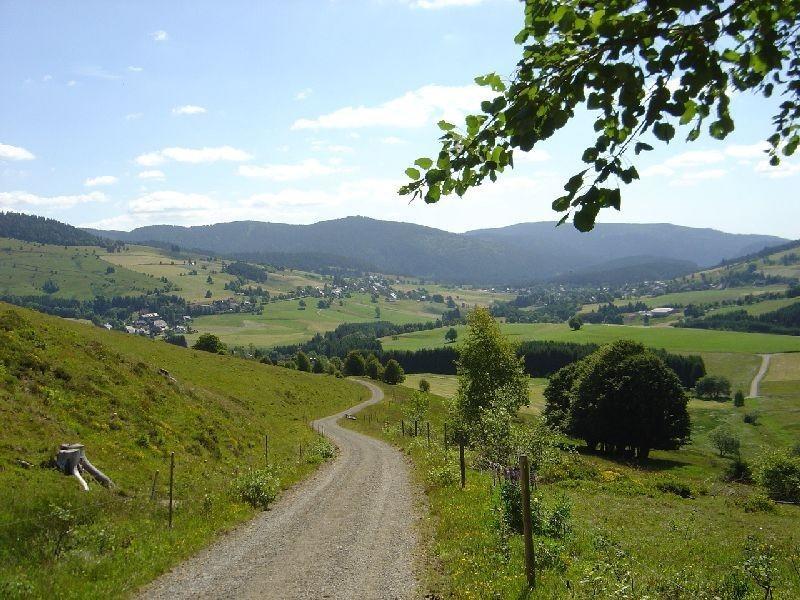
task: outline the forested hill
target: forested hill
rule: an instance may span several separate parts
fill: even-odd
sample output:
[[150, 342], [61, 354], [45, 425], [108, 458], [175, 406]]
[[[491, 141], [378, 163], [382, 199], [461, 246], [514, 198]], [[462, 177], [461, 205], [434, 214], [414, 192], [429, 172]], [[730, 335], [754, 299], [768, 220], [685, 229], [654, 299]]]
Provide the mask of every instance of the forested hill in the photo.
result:
[[56, 220], [38, 216], [12, 212], [0, 212], [0, 238], [11, 238], [25, 241], [65, 246], [99, 246], [106, 245], [107, 241], [88, 232]]
[[697, 229], [665, 224], [601, 224], [591, 233], [581, 234], [569, 227], [555, 227], [553, 223], [531, 223], [458, 234], [414, 224], [382, 221], [361, 217], [349, 217], [307, 225], [294, 225], [248, 221], [189, 227], [167, 226], [148, 226], [128, 232], [110, 231], [91, 231], [104, 236], [129, 242], [157, 241], [177, 244], [185, 248], [207, 250], [222, 254], [262, 253], [323, 254], [350, 259], [387, 273], [419, 276], [445, 281], [480, 284], [526, 283], [591, 268], [599, 270], [617, 269], [624, 258], [632, 267], [642, 264], [636, 257], [646, 257], [650, 266], [664, 258], [665, 273], [649, 268], [648, 273], [659, 278], [675, 276], [675, 261], [685, 261], [687, 273], [693, 263], [702, 267], [788, 241], [774, 236], [730, 234], [709, 229]]

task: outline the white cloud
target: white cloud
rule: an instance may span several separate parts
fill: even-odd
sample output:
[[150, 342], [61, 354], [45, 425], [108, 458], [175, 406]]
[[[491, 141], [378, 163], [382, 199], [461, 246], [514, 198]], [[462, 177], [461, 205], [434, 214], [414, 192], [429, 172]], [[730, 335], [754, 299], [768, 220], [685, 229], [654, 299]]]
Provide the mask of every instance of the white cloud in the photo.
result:
[[165, 174], [159, 170], [147, 170], [139, 173], [137, 178], [144, 179], [161, 180], [165, 178]]
[[189, 115], [204, 114], [208, 111], [203, 107], [195, 105], [182, 105], [184, 106], [174, 107], [171, 112], [175, 115]]
[[72, 87], [76, 85], [78, 83], [74, 80], [70, 80], [67, 82], [67, 86]]
[[514, 158], [515, 164], [524, 163], [535, 163], [544, 162], [550, 160], [551, 156], [547, 151], [535, 148], [527, 152], [519, 150], [514, 152]]
[[23, 148], [0, 143], [0, 160], [32, 160], [36, 157], [31, 152]]
[[725, 156], [721, 151], [711, 150], [705, 151], [701, 150], [699, 151], [688, 151], [667, 159], [664, 163], [665, 166], [675, 169], [700, 166], [719, 163], [725, 161]]
[[295, 94], [295, 99], [301, 101], [306, 99], [310, 96], [313, 91], [312, 88], [305, 88]]
[[766, 150], [769, 150], [770, 146], [767, 142], [756, 142], [758, 143], [747, 145], [731, 145], [725, 148], [725, 154], [734, 158], [749, 159], [764, 159]]
[[800, 174], [800, 162], [790, 162], [788, 159], [784, 158], [779, 165], [775, 166], [770, 165], [768, 161], [764, 160], [756, 164], [755, 171], [764, 175], [771, 179], [779, 179], [789, 177]]
[[404, 144], [407, 142], [399, 137], [393, 136], [388, 136], [381, 139], [381, 143], [388, 145], [397, 145]]
[[161, 150], [147, 153], [138, 156], [135, 160], [139, 165], [147, 167], [157, 166], [169, 160], [173, 160], [177, 162], [198, 164], [224, 161], [233, 162], [241, 162], [249, 160], [253, 157], [245, 151], [228, 146], [208, 147], [196, 149], [191, 148], [173, 147], [165, 148]]
[[94, 191], [86, 194], [72, 195], [52, 196], [46, 197], [23, 191], [12, 191], [10, 192], [0, 192], [0, 207], [5, 209], [38, 207], [55, 208], [68, 208], [80, 204], [95, 202], [102, 202], [106, 201], [106, 197], [102, 192]]
[[151, 33], [150, 35], [154, 41], [158, 42], [162, 42], [167, 41], [169, 37], [167, 32], [163, 30], [158, 30]]
[[723, 169], [709, 169], [704, 170], [681, 173], [678, 178], [670, 181], [670, 185], [685, 187], [691, 186], [703, 181], [720, 179], [727, 174], [727, 170]]
[[136, 113], [130, 113], [125, 115], [125, 120], [136, 120], [142, 117], [144, 113], [138, 112]]
[[45, 82], [51, 81], [53, 79], [52, 76], [53, 75], [47, 74], [42, 77], [42, 81]]
[[472, 6], [480, 4], [485, 0], [413, 0], [409, 3], [412, 7], [424, 9], [438, 9], [461, 6]]
[[85, 186], [90, 187], [112, 185], [118, 182], [118, 178], [114, 176], [108, 175], [103, 176], [99, 176], [92, 178], [87, 178], [84, 183]]
[[262, 178], [278, 182], [294, 181], [328, 175], [346, 171], [338, 166], [326, 165], [315, 159], [308, 159], [296, 164], [270, 164], [262, 166], [248, 165], [241, 165], [238, 170], [239, 175], [252, 178]]
[[351, 146], [343, 145], [331, 144], [325, 141], [319, 140], [313, 140], [311, 143], [312, 150], [320, 152], [327, 152], [335, 154], [350, 153], [354, 152], [354, 150]]
[[189, 213], [207, 210], [217, 205], [209, 196], [202, 194], [173, 191], [157, 191], [140, 196], [129, 203], [129, 211], [136, 213]]
[[110, 81], [121, 79], [121, 76], [111, 72], [102, 67], [95, 65], [84, 65], [75, 70], [77, 74], [86, 77]]
[[480, 102], [491, 96], [491, 92], [486, 88], [477, 85], [451, 86], [428, 85], [373, 107], [351, 106], [342, 108], [314, 119], [298, 119], [292, 126], [293, 130], [312, 129], [348, 129], [364, 127], [381, 126], [404, 128], [422, 127], [441, 118], [456, 123], [462, 120], [466, 112], [475, 111], [479, 108]]
[[647, 167], [641, 170], [640, 177], [644, 178], [648, 177], [665, 176], [674, 175], [674, 170], [666, 166], [662, 165], [652, 165], [654, 166]]
[[141, 72], [145, 69], [141, 68], [143, 67], [135, 66], [132, 65], [127, 67], [128, 71], [135, 72]]

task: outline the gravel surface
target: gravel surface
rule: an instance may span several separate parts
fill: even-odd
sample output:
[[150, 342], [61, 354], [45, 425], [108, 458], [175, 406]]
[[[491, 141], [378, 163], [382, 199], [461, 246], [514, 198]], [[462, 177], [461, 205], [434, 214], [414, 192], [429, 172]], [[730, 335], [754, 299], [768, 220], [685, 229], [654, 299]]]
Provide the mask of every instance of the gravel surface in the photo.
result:
[[754, 398], [759, 397], [759, 387], [761, 382], [768, 370], [772, 355], [770, 354], [761, 354], [762, 362], [759, 370], [751, 382], [750, 392], [748, 397]]
[[340, 427], [336, 422], [347, 413], [352, 414], [367, 405], [380, 401], [384, 395], [378, 387], [361, 381], [373, 393], [370, 399], [346, 411], [314, 422], [341, 449], [337, 459], [285, 494], [273, 507], [143, 589], [140, 598], [177, 599], [181, 598], [346, 599], [411, 599], [420, 595], [414, 569], [414, 557], [418, 544], [413, 492], [407, 466], [400, 452], [380, 441]]

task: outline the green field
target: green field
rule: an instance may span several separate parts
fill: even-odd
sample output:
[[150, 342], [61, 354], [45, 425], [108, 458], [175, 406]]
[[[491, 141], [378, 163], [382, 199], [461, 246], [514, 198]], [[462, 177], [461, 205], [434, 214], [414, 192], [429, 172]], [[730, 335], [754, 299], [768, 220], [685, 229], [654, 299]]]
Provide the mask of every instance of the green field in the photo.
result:
[[[122, 252], [101, 257], [116, 265], [157, 278], [165, 277], [179, 288], [177, 294], [192, 302], [207, 301], [205, 297], [207, 290], [212, 292], [211, 300], [233, 297], [233, 292], [225, 289], [225, 284], [233, 281], [237, 278], [222, 271], [223, 261], [202, 255], [181, 253], [177, 255], [171, 255], [163, 250], [147, 246], [130, 245]], [[326, 280], [323, 276], [297, 271], [284, 270], [268, 274], [268, 281], [261, 286], [272, 294], [293, 293], [297, 286], [323, 286]], [[212, 279], [211, 285], [207, 280], [210, 275]], [[193, 271], [197, 271], [197, 275], [189, 275]]]
[[515, 299], [515, 294], [499, 291], [493, 291], [485, 289], [472, 288], [467, 286], [452, 286], [436, 284], [426, 284], [422, 285], [414, 284], [396, 284], [394, 287], [402, 291], [411, 291], [420, 288], [424, 288], [430, 294], [440, 294], [445, 297], [451, 296], [460, 307], [462, 302], [467, 304], [471, 308], [476, 305], [483, 306], [489, 306], [494, 302], [509, 301]]
[[[631, 339], [652, 347], [677, 352], [731, 352], [747, 354], [800, 351], [800, 337], [780, 335], [663, 327], [646, 327], [585, 324], [579, 331], [573, 331], [565, 324], [513, 324], [501, 325], [503, 333], [516, 341], [539, 340], [566, 341], [580, 343], [605, 343], [619, 339]], [[400, 335], [398, 339], [384, 338], [380, 340], [386, 350], [411, 350], [444, 346], [445, 327]], [[465, 327], [461, 326], [457, 328], [461, 337], [465, 332]]]
[[[458, 386], [456, 375], [447, 375], [425, 373], [421, 374], [407, 374], [403, 386], [416, 390], [419, 389], [419, 380], [424, 379], [430, 383], [430, 392], [444, 398], [450, 398], [454, 397]], [[530, 400], [529, 407], [532, 411], [541, 411], [544, 405], [544, 400], [543, 391], [547, 384], [547, 378], [531, 378], [529, 381], [529, 396]]]
[[[105, 598], [131, 595], [135, 589], [210, 543], [218, 535], [257, 512], [235, 495], [235, 481], [251, 467], [264, 467], [264, 434], [270, 435], [270, 461], [284, 488], [307, 474], [321, 462], [321, 441], [308, 425], [309, 420], [330, 414], [359, 402], [367, 393], [362, 386], [329, 376], [307, 374], [234, 358], [179, 348], [166, 343], [95, 328], [0, 303], [0, 418], [4, 424], [0, 445], [0, 598]], [[90, 492], [82, 492], [75, 479], [61, 474], [47, 465], [61, 442], [85, 443], [88, 457], [117, 483], [111, 492], [90, 481]], [[173, 530], [167, 529], [166, 486], [170, 452], [175, 452], [176, 509]], [[155, 471], [159, 471], [154, 502], [148, 500]], [[302, 459], [297, 455], [300, 441], [307, 448]]]
[[[433, 395], [429, 416], [433, 445], [429, 448], [425, 438], [401, 437], [399, 424], [410, 389], [400, 387], [381, 404], [367, 408], [359, 421], [347, 421], [345, 425], [401, 446], [412, 458], [418, 482], [424, 487], [431, 516], [425, 531], [429, 532], [428, 585], [433, 597], [465, 599], [486, 598], [707, 598], [763, 598], [752, 579], [742, 575], [748, 535], [775, 547], [775, 598], [795, 598], [800, 594], [800, 580], [795, 567], [800, 545], [800, 507], [780, 504], [767, 511], [747, 509], [749, 499], [758, 493], [756, 486], [722, 482], [720, 476], [729, 459], [720, 458], [708, 441], [708, 432], [722, 422], [730, 422], [743, 437], [745, 458], [751, 458], [766, 446], [783, 447], [798, 440], [800, 389], [796, 388], [792, 398], [769, 398], [757, 403], [762, 415], [762, 426], [744, 425], [741, 414], [756, 405], [750, 400], [744, 409], [736, 409], [729, 403], [691, 401], [690, 408], [694, 429], [692, 444], [681, 450], [655, 452], [648, 466], [591, 455], [579, 456], [573, 469], [552, 481], [539, 482], [535, 491], [545, 507], [566, 500], [570, 507], [571, 533], [559, 540], [538, 535], [535, 541], [539, 577], [536, 592], [526, 595], [521, 537], [513, 534], [506, 545], [497, 528], [497, 493], [490, 473], [472, 467], [467, 451], [467, 487], [459, 489], [457, 455], [452, 446], [446, 453], [441, 442], [444, 401]], [[659, 487], [665, 482], [680, 482], [692, 489], [692, 498], [682, 498]], [[750, 588], [747, 596], [730, 596], [732, 582]], [[442, 480], [441, 473], [448, 470], [453, 474], [449, 483]]]
[[[252, 344], [258, 347], [266, 347], [303, 342], [311, 338], [314, 334], [332, 330], [342, 323], [369, 322], [376, 321], [375, 310], [377, 306], [380, 310], [380, 320], [401, 324], [433, 321], [438, 318], [445, 309], [445, 305], [407, 300], [388, 302], [381, 298], [378, 303], [373, 303], [368, 294], [357, 294], [349, 298], [344, 298], [342, 307], [335, 300], [330, 308], [318, 309], [316, 298], [305, 298], [307, 307], [300, 311], [299, 300], [279, 301], [265, 305], [263, 314], [239, 313], [197, 317], [192, 326], [201, 333], [212, 333], [217, 335], [226, 343], [232, 345], [245, 345]], [[189, 339], [194, 339], [200, 334], [196, 334]]]
[[137, 293], [142, 294], [164, 286], [158, 279], [117, 266], [112, 273], [108, 273], [107, 251], [98, 247], [68, 247], [38, 244], [8, 239], [0, 238], [0, 295], [44, 295], [42, 287], [48, 280], [55, 282], [59, 289], [53, 293], [54, 297], [84, 300], [90, 300], [97, 296], [107, 297]]
[[726, 306], [708, 311], [707, 315], [723, 314], [740, 310], [744, 310], [751, 315], [757, 316], [780, 309], [793, 304], [800, 302], [799, 298], [781, 298], [772, 300], [766, 300], [756, 303], [730, 306]]

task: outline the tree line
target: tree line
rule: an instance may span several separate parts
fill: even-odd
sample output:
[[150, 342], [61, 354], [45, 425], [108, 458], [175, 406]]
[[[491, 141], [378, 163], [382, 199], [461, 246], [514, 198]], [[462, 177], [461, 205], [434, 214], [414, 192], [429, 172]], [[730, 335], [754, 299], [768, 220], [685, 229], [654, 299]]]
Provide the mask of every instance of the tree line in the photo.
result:
[[780, 334], [785, 335], [800, 335], [800, 301], [788, 306], [757, 316], [751, 315], [745, 310], [739, 310], [721, 314], [715, 314], [698, 318], [688, 318], [677, 325], [682, 327], [747, 332]]

